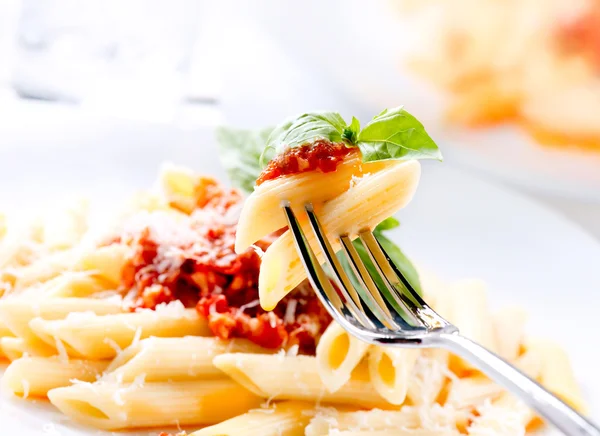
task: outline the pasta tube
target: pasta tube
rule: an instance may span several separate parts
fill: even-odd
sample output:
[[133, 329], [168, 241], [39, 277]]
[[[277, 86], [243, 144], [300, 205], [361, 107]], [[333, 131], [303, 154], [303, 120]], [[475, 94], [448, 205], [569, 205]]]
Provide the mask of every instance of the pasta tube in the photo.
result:
[[[480, 344], [493, 351], [496, 350], [493, 326], [489, 321], [492, 317], [489, 309], [486, 288], [483, 282], [476, 280], [463, 280], [453, 284], [450, 290], [451, 298], [451, 306], [448, 314], [449, 320], [458, 326], [462, 335]], [[478, 371], [470, 363], [455, 355], [451, 355], [450, 362], [450, 368], [459, 375], [471, 371]]]
[[245, 436], [304, 436], [304, 429], [311, 417], [310, 411], [315, 406], [307, 403], [289, 401], [275, 404], [268, 408], [254, 409], [244, 414], [230, 419], [221, 423], [193, 432], [188, 436], [240, 436], [243, 434]]
[[146, 427], [189, 425], [205, 425], [214, 424], [244, 413], [249, 409], [258, 407], [263, 400], [248, 391], [233, 381], [226, 379], [195, 381], [145, 383], [141, 377], [136, 383], [122, 384], [105, 382], [87, 383], [77, 383], [71, 386], [54, 389], [48, 392], [48, 397], [53, 405], [76, 422], [101, 429], [112, 430]]
[[30, 327], [38, 337], [48, 344], [58, 348], [63, 347], [70, 356], [96, 360], [113, 358], [132, 343], [136, 337], [140, 339], [152, 336], [167, 337], [181, 337], [187, 335], [206, 335], [210, 333], [205, 319], [199, 317], [195, 309], [184, 309], [181, 305], [181, 312], [156, 311], [148, 310], [132, 313], [113, 314], [100, 316], [90, 313], [73, 314], [64, 319], [51, 321], [37, 318], [30, 322]]
[[340, 195], [350, 189], [352, 177], [360, 177], [367, 173], [376, 172], [392, 164], [390, 161], [363, 163], [359, 155], [354, 154], [337, 167], [335, 172], [325, 173], [315, 171], [269, 180], [256, 187], [254, 191], [245, 201], [240, 217], [236, 235], [236, 252], [240, 253], [246, 250], [253, 243], [271, 233], [287, 226], [285, 217], [281, 210], [281, 201], [288, 201], [298, 216], [303, 216], [303, 206], [308, 202], [319, 205]]
[[372, 383], [377, 392], [390, 403], [396, 405], [401, 405], [405, 401], [411, 376], [420, 351], [415, 349], [406, 349], [376, 346], [370, 349], [369, 354], [369, 372]]
[[33, 356], [50, 356], [55, 354], [56, 350], [41, 341], [36, 339], [30, 340], [14, 337], [4, 337], [0, 339], [0, 347], [4, 355], [8, 360], [13, 361], [18, 359], [26, 355]]
[[75, 265], [76, 270], [93, 272], [95, 276], [101, 277], [116, 286], [120, 284], [122, 270], [128, 258], [132, 256], [132, 250], [129, 246], [122, 244], [111, 244], [111, 245], [95, 248], [82, 254]]
[[319, 377], [316, 358], [307, 356], [259, 355], [240, 353], [238, 354], [225, 354], [215, 357], [214, 362], [215, 366], [252, 392], [264, 398], [287, 400], [318, 401], [327, 403], [346, 404], [362, 407], [368, 407], [391, 408], [389, 404], [374, 390], [366, 375], [356, 370], [351, 380], [334, 393], [328, 393]]
[[70, 385], [73, 379], [89, 382], [97, 380], [107, 366], [109, 361], [95, 361], [75, 360], [63, 361], [57, 356], [51, 357], [23, 357], [12, 362], [6, 370], [2, 378], [2, 386], [4, 390], [25, 398], [29, 396], [38, 397], [46, 397], [49, 390]]
[[26, 265], [14, 270], [14, 274], [16, 279], [14, 285], [15, 289], [23, 289], [33, 285], [45, 282], [59, 275], [70, 268], [71, 268], [76, 258], [76, 254], [74, 249], [58, 251], [42, 257]]
[[539, 339], [529, 338], [525, 340], [525, 347], [527, 353], [532, 352], [536, 353], [540, 356], [541, 364], [539, 380], [546, 388], [558, 396], [574, 408], [584, 414], [587, 412], [587, 406], [583, 398], [581, 390], [576, 380], [568, 355], [562, 347], [552, 341]]
[[44, 320], [54, 320], [61, 319], [74, 312], [83, 312], [101, 315], [119, 313], [123, 311], [120, 302], [108, 300], [83, 298], [36, 298], [29, 296], [28, 298], [22, 297], [5, 299], [0, 302], [0, 318], [3, 322], [15, 335], [23, 338], [32, 340], [36, 338], [29, 325], [30, 321], [34, 318], [40, 318]]
[[332, 322], [320, 339], [319, 343], [316, 350], [316, 356], [319, 374], [323, 383], [329, 392], [335, 392], [345, 384], [350, 378], [353, 371], [367, 353], [370, 345], [350, 335], [336, 322]]
[[[416, 190], [420, 174], [420, 164], [416, 161], [395, 161], [386, 168], [376, 173], [363, 176], [352, 188], [330, 201], [324, 204], [319, 214], [320, 221], [335, 251], [341, 249], [337, 236], [346, 233], [354, 237], [361, 229], [375, 226], [384, 219], [392, 215], [408, 203]], [[285, 231], [266, 251], [263, 257], [259, 277], [259, 294], [261, 306], [267, 310], [272, 310], [280, 300], [305, 278], [306, 274], [297, 253], [291, 232]], [[316, 248], [316, 239], [312, 231], [306, 230], [308, 243]], [[318, 259], [322, 262], [324, 257], [320, 250], [316, 250]]]
[[45, 297], [74, 297], [83, 298], [88, 297], [94, 294], [115, 288], [115, 285], [100, 277], [96, 277], [86, 272], [65, 272], [60, 275], [44, 283], [38, 291]]
[[493, 318], [493, 324], [498, 354], [505, 359], [511, 361], [517, 358], [519, 354], [521, 344], [523, 340], [525, 325], [528, 317], [526, 311], [519, 307], [507, 307], [497, 312]]
[[222, 377], [223, 373], [213, 365], [213, 358], [224, 353], [246, 352], [251, 353], [272, 353], [273, 350], [265, 349], [245, 339], [222, 340], [212, 337], [205, 337], [185, 336], [187, 337], [168, 338], [150, 337], [130, 346], [113, 360], [107, 370], [107, 378], [116, 379], [125, 382], [131, 382], [144, 373], [146, 381], [162, 381], [171, 380], [175, 381]]

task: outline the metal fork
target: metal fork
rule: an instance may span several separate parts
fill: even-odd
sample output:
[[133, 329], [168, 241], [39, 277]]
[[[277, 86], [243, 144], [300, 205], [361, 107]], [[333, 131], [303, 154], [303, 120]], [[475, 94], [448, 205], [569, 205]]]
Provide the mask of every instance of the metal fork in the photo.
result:
[[600, 429], [561, 400], [516, 368], [486, 348], [460, 335], [457, 328], [430, 308], [390, 259], [371, 231], [367, 229], [358, 233], [361, 241], [386, 288], [387, 293], [379, 289], [348, 235], [339, 235], [339, 241], [358, 282], [363, 289], [359, 293], [344, 270], [323, 230], [311, 204], [305, 206], [310, 224], [338, 286], [334, 287], [307, 241], [302, 229], [288, 202], [282, 205], [299, 254], [311, 283], [321, 302], [335, 320], [348, 332], [363, 341], [378, 345], [421, 348], [444, 348], [470, 362], [493, 380], [517, 396], [565, 434], [576, 436], [600, 436]]

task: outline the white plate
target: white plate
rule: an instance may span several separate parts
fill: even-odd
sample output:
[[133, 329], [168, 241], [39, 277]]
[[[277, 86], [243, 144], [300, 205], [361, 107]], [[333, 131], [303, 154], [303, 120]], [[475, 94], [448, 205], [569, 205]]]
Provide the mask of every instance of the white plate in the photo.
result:
[[354, 100], [354, 114], [365, 120], [384, 108], [401, 104], [421, 119], [449, 157], [456, 158], [460, 163], [488, 173], [504, 180], [555, 195], [561, 195], [600, 202], [600, 153], [587, 153], [547, 148], [535, 143], [530, 137], [514, 127], [473, 131], [464, 129], [452, 131], [441, 121], [445, 105], [443, 95], [406, 69], [406, 55], [418, 50], [419, 33], [429, 28], [411, 17], [407, 19], [391, 5], [392, 0], [375, 0], [367, 3], [362, 0], [346, 0], [287, 2], [272, 0], [260, 0], [261, 8], [254, 3], [244, 13], [259, 22], [288, 53], [299, 58], [299, 63], [312, 73], [328, 80], [329, 85], [324, 92], [342, 91], [346, 96]]
[[[422, 182], [415, 199], [399, 216], [402, 226], [395, 236], [410, 256], [445, 279], [480, 277], [488, 281], [493, 305], [521, 304], [531, 312], [531, 331], [554, 337], [568, 349], [577, 375], [592, 406], [593, 415], [600, 419], [600, 373], [597, 368], [599, 344], [596, 321], [600, 304], [600, 245], [577, 227], [517, 194], [466, 175], [449, 165], [429, 162], [425, 166]], [[67, 117], [64, 121], [23, 129], [0, 127], [0, 144], [11, 143], [10, 147], [0, 147], [0, 204], [29, 206], [49, 202], [48, 197], [57, 193], [72, 194], [91, 192], [107, 205], [133, 191], [149, 186], [154, 179], [159, 163], [166, 160], [188, 165], [199, 171], [224, 177], [217, 161], [210, 131], [206, 129], [186, 132], [159, 126], [136, 124], [98, 122]], [[0, 420], [3, 434], [54, 435], [99, 435], [103, 433], [74, 426], [43, 402], [32, 403], [16, 399], [4, 399], [0, 401]]]

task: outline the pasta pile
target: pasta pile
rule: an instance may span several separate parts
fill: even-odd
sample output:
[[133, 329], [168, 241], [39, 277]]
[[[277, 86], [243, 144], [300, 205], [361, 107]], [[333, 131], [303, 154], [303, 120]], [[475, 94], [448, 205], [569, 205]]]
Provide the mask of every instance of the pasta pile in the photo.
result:
[[[283, 350], [266, 349], [246, 339], [223, 340], [212, 336], [206, 320], [178, 300], [157, 305], [156, 309], [128, 310], [118, 289], [123, 268], [131, 253], [128, 245], [116, 243], [105, 245], [96, 242], [102, 233], [89, 226], [86, 208], [78, 205], [50, 220], [44, 219], [16, 228], [9, 219], [0, 220], [0, 270], [4, 295], [0, 301], [0, 348], [3, 358], [10, 362], [2, 378], [2, 390], [23, 398], [46, 398], [73, 421], [100, 429], [115, 430], [152, 427], [158, 430], [180, 426], [205, 427], [191, 433], [196, 436], [239, 435], [281, 436], [366, 435], [519, 435], [537, 421], [531, 411], [464, 361], [442, 350], [418, 350], [370, 346], [348, 335], [337, 323], [331, 323], [321, 338], [315, 356], [297, 354], [298, 346]], [[488, 306], [485, 285], [478, 281], [464, 281], [447, 285], [421, 273], [426, 296], [440, 313], [458, 325], [466, 336], [485, 345], [518, 366], [581, 411], [585, 408], [566, 355], [557, 344], [528, 337], [524, 332], [526, 315], [520, 308], [506, 308], [492, 314]], [[185, 215], [193, 206], [188, 173], [172, 169], [162, 174], [159, 192], [138, 197], [125, 216], [140, 214]]]

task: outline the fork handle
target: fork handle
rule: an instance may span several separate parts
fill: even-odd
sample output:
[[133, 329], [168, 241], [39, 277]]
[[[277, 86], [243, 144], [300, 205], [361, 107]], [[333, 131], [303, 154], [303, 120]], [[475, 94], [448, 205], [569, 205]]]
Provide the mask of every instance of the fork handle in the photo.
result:
[[433, 345], [446, 349], [458, 355], [473, 364], [493, 380], [517, 396], [525, 403], [531, 407], [546, 420], [554, 425], [565, 434], [571, 436], [600, 436], [600, 429], [587, 419], [532, 379], [497, 355], [478, 344], [458, 334], [442, 333], [436, 337]]

